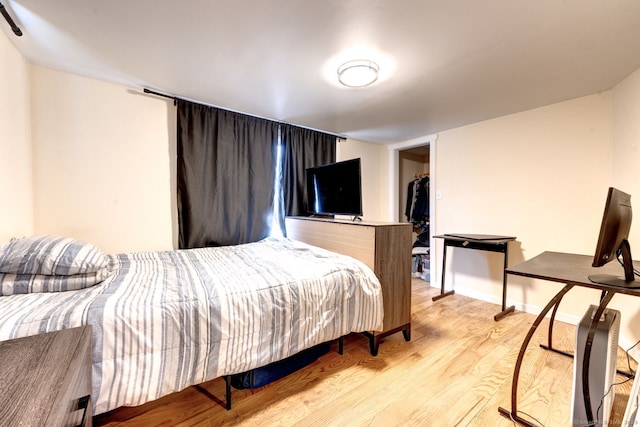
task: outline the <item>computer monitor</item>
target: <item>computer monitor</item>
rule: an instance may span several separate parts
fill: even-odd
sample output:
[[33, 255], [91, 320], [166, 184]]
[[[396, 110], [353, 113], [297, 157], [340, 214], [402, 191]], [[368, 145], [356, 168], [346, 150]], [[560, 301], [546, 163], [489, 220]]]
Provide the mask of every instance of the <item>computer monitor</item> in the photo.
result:
[[640, 282], [635, 282], [633, 265], [628, 237], [630, 231], [632, 216], [632, 210], [630, 201], [631, 195], [610, 186], [608, 193], [592, 267], [600, 267], [614, 260], [618, 260], [622, 265], [624, 272], [624, 277], [610, 274], [589, 275], [589, 280], [595, 283], [624, 287], [640, 287]]

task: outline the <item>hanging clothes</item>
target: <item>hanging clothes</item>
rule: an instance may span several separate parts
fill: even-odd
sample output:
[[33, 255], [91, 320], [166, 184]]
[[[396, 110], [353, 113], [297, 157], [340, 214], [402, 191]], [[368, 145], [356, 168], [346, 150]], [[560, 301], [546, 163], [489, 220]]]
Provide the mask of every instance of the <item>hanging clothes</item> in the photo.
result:
[[406, 217], [409, 222], [413, 224], [414, 228], [420, 228], [424, 225], [429, 223], [429, 176], [423, 176], [415, 179], [409, 183], [407, 191], [407, 202], [405, 212]]
[[413, 246], [429, 247], [429, 176], [419, 176], [409, 183], [407, 190], [407, 200], [405, 212], [406, 218], [413, 226], [415, 232], [419, 234]]

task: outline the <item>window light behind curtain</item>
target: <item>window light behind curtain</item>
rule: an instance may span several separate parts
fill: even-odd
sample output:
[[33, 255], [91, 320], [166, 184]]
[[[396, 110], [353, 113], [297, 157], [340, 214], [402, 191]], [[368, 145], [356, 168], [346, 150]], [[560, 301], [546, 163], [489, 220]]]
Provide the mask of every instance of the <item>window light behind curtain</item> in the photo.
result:
[[335, 162], [336, 158], [336, 136], [312, 130], [290, 125], [282, 125], [281, 131], [282, 153], [282, 182], [284, 205], [284, 215], [280, 215], [281, 226], [284, 231], [284, 216], [303, 216], [308, 215], [306, 183], [306, 169], [312, 167]]
[[[335, 137], [323, 133], [178, 99], [177, 142], [178, 147], [177, 180], [177, 195], [180, 248], [189, 248], [239, 244], [257, 241], [269, 235], [273, 213], [278, 169], [282, 170], [281, 184], [284, 206], [276, 214], [278, 222], [284, 230], [284, 215], [306, 215], [306, 191], [304, 184], [306, 168], [335, 161]], [[278, 159], [278, 134], [280, 130], [282, 157]], [[277, 168], [279, 160], [281, 168]]]

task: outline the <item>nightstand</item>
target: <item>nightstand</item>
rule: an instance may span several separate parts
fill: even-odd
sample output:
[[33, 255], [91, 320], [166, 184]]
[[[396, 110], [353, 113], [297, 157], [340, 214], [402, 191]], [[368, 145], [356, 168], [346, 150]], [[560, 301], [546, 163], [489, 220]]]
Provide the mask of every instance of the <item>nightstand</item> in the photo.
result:
[[15, 426], [92, 426], [91, 379], [91, 326], [74, 328], [4, 341], [0, 341], [0, 366], [2, 370], [0, 377], [0, 425]]

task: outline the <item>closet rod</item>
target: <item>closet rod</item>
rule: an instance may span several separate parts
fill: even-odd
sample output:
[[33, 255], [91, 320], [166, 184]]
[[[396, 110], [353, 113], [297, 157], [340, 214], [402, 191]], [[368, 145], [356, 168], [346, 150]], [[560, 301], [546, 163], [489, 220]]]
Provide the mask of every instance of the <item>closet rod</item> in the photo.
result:
[[[146, 93], [151, 94], [170, 99], [174, 101], [175, 106], [179, 98], [161, 93], [145, 88], [144, 87], [143, 92]], [[339, 140], [348, 140], [345, 136], [332, 133], [311, 128], [298, 125], [293, 125], [298, 127], [311, 130], [316, 132], [320, 132], [326, 134], [336, 137]], [[213, 107], [235, 112], [241, 114], [247, 115], [283, 124], [290, 124], [285, 122], [275, 120], [253, 115], [233, 110], [226, 109], [217, 106], [213, 106]], [[199, 103], [196, 101], [189, 101], [194, 102]], [[207, 105], [212, 105], [208, 104], [204, 104]]]
[[2, 3], [0, 3], [0, 12], [4, 17], [10, 26], [12, 30], [16, 36], [22, 36], [23, 33], [20, 29], [15, 23]]

